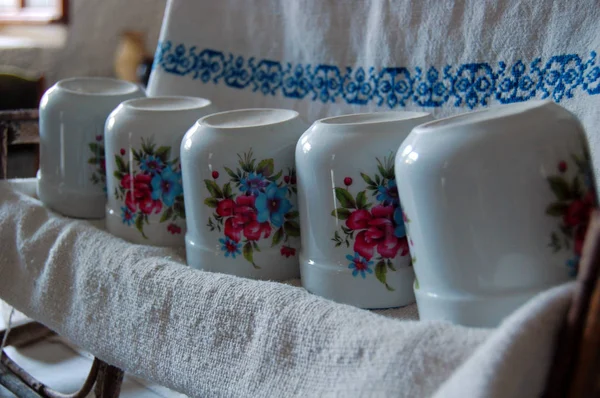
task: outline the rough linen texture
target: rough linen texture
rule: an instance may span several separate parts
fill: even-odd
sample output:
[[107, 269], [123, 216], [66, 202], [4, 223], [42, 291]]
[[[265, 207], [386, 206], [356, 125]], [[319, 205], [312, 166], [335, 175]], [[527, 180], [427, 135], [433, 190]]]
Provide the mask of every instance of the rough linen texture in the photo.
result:
[[497, 330], [471, 329], [440, 322], [400, 321], [414, 315], [414, 308], [383, 311], [389, 317], [335, 303], [309, 294], [301, 288], [280, 283], [255, 281], [189, 269], [175, 251], [125, 243], [87, 222], [67, 219], [49, 211], [32, 195], [36, 182], [30, 181], [0, 182], [0, 297], [26, 314], [42, 322], [98, 357], [127, 371], [193, 396], [204, 397], [231, 397], [394, 396], [419, 397], [432, 395], [466, 397], [534, 397], [542, 388], [555, 333], [565, 313], [572, 285], [562, 286], [537, 297], [511, 317]]

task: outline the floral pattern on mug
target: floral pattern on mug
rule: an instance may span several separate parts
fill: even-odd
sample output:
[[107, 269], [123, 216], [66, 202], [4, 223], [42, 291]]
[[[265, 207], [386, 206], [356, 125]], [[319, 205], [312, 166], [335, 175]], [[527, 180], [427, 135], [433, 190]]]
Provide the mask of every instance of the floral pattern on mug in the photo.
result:
[[280, 253], [282, 257], [288, 258], [296, 255], [296, 248], [290, 246], [289, 237], [300, 237], [300, 228], [297, 220], [299, 215], [292, 203], [292, 196], [297, 194], [295, 169], [281, 170], [276, 173], [274, 159], [265, 159], [257, 162], [251, 149], [246, 153], [238, 155], [239, 161], [235, 171], [228, 167], [222, 168], [229, 178], [221, 186], [218, 181], [220, 176], [219, 170], [212, 170], [211, 175], [212, 179], [204, 179], [205, 184], [210, 196], [204, 200], [204, 204], [215, 211], [209, 218], [207, 226], [211, 231], [217, 230], [224, 233], [224, 237], [219, 239], [219, 246], [226, 256], [235, 259], [239, 254], [257, 269], [261, 267], [254, 262], [254, 253], [261, 251], [261, 242], [270, 238], [271, 248], [281, 244]]
[[101, 184], [103, 187], [103, 189], [106, 193], [106, 172], [105, 153], [105, 149], [103, 143], [103, 135], [96, 135], [95, 142], [89, 143], [88, 145], [91, 152], [92, 153], [88, 159], [88, 164], [92, 165], [93, 169], [90, 179], [93, 184], [96, 185]]
[[[546, 207], [546, 214], [559, 219], [558, 230], [551, 233], [549, 246], [556, 252], [567, 250], [572, 253], [572, 257], [568, 260], [566, 265], [569, 269], [572, 276], [577, 274], [584, 241], [592, 212], [597, 203], [589, 154], [585, 149], [582, 156], [572, 154], [570, 161], [562, 160], [558, 162], [557, 167], [558, 174], [546, 178], [557, 200]], [[567, 175], [570, 168], [574, 168], [575, 174], [570, 180]]]
[[360, 173], [362, 180], [366, 183], [366, 187], [353, 195], [349, 189], [355, 182], [349, 175], [343, 179], [344, 187], [335, 187], [335, 194], [339, 207], [333, 210], [331, 214], [339, 220], [345, 223], [340, 226], [341, 232], [336, 230], [332, 239], [337, 247], [344, 245], [349, 248], [352, 244], [353, 252], [345, 257], [349, 262], [348, 268], [352, 269], [352, 276], [366, 278], [368, 274], [373, 274], [388, 290], [393, 291], [393, 287], [388, 284], [386, 275], [388, 271], [396, 271], [392, 261], [399, 256], [403, 257], [409, 255], [409, 249], [404, 215], [400, 205], [394, 172], [394, 154], [392, 153], [382, 161], [376, 158], [378, 172], [372, 177], [364, 173]]
[[142, 140], [139, 151], [131, 147], [131, 154], [139, 172], [133, 171], [125, 156], [127, 152], [125, 148], [120, 149], [119, 153], [115, 155], [116, 169], [114, 176], [118, 182], [114, 194], [117, 199], [124, 202], [121, 208], [123, 224], [136, 227], [143, 237], [147, 239], [144, 230], [144, 226], [149, 224], [149, 215], [154, 214], [161, 215], [159, 223], [167, 223], [166, 230], [172, 234], [182, 234], [182, 228], [174, 223], [179, 219], [185, 219], [185, 214], [181, 171], [178, 157], [170, 160], [171, 147], [167, 146], [158, 147], [150, 140]]

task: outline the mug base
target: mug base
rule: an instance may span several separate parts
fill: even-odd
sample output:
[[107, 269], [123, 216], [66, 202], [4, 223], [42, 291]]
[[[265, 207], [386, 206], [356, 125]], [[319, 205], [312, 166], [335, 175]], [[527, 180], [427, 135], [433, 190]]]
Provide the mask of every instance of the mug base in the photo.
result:
[[300, 266], [302, 282], [302, 286], [311, 293], [340, 303], [347, 304], [366, 309], [382, 309], [406, 306], [415, 302], [414, 292], [412, 287], [414, 280], [414, 272], [412, 267], [398, 268], [396, 272], [388, 270], [386, 274], [386, 281], [391, 290], [378, 280], [375, 274], [365, 274], [364, 279], [361, 274], [353, 275], [352, 270], [336, 265], [317, 263], [300, 255]]
[[37, 196], [47, 207], [65, 216], [82, 219], [101, 219], [105, 217], [104, 210], [107, 199], [105, 193], [97, 194], [83, 194], [79, 191], [64, 188], [45, 182], [38, 170], [37, 177]]
[[530, 299], [545, 289], [541, 288], [510, 294], [499, 294], [495, 296], [446, 296], [424, 291], [420, 289], [414, 289], [420, 318], [421, 321], [440, 320], [470, 327], [496, 327], [510, 314]]
[[187, 235], [185, 240], [187, 263], [192, 268], [204, 271], [223, 273], [247, 278], [261, 280], [284, 281], [298, 279], [299, 275], [298, 259], [295, 255], [288, 258], [282, 256], [278, 248], [272, 249], [265, 249], [260, 252], [260, 262], [257, 258], [257, 253], [255, 253], [255, 260], [261, 268], [256, 268], [244, 258], [242, 254], [238, 254], [236, 258], [228, 257], [226, 258], [220, 248], [220, 244], [215, 245], [215, 249], [203, 247], [194, 242], [194, 240]]
[[149, 245], [163, 247], [184, 247], [184, 240], [185, 228], [181, 228], [183, 233], [177, 234], [171, 234], [167, 229], [167, 223], [144, 225], [144, 233], [147, 237], [146, 239], [134, 224], [129, 226], [123, 223], [120, 213], [115, 211], [107, 206], [105, 211], [106, 221], [106, 230], [113, 235], [135, 244]]

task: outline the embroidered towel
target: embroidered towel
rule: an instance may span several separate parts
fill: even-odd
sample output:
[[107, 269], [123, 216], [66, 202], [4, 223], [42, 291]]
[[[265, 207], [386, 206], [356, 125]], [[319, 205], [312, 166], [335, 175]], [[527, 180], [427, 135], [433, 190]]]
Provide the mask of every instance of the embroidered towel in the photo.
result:
[[573, 285], [560, 286], [536, 297], [511, 316], [496, 330], [466, 328], [441, 322], [418, 322], [393, 318], [414, 318], [414, 307], [384, 311], [382, 315], [339, 304], [311, 295], [299, 287], [271, 282], [261, 282], [189, 269], [176, 251], [126, 243], [88, 222], [64, 218], [48, 210], [33, 196], [35, 179], [22, 182], [0, 182], [0, 298], [102, 359], [129, 372], [192, 396], [205, 397], [380, 397], [481, 397], [502, 398], [539, 396], [550, 361], [552, 344], [565, 313]]
[[[600, 9], [596, 0], [525, 1], [521, 0], [456, 0], [452, 1], [328, 0], [169, 0], [149, 87], [149, 95], [177, 94], [207, 97], [223, 110], [253, 107], [283, 107], [297, 110], [310, 122], [323, 117], [346, 113], [389, 110], [426, 110], [438, 117], [536, 98], [552, 99], [581, 117], [590, 137], [593, 152], [600, 151], [600, 136], [597, 132], [600, 121], [600, 60], [596, 52], [600, 49]], [[600, 156], [595, 156], [596, 170], [600, 165]]]

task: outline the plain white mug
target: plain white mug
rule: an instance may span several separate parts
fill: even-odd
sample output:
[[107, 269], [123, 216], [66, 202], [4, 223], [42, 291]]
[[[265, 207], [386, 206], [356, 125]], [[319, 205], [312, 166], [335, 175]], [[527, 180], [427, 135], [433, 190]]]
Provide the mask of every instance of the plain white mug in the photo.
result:
[[104, 126], [107, 116], [123, 101], [145, 95], [142, 89], [133, 83], [107, 78], [82, 77], [61, 80], [45, 92], [41, 100], [39, 117], [40, 145], [40, 169], [38, 173], [38, 197], [50, 208], [64, 215], [80, 218], [103, 218], [106, 199], [104, 138]]

